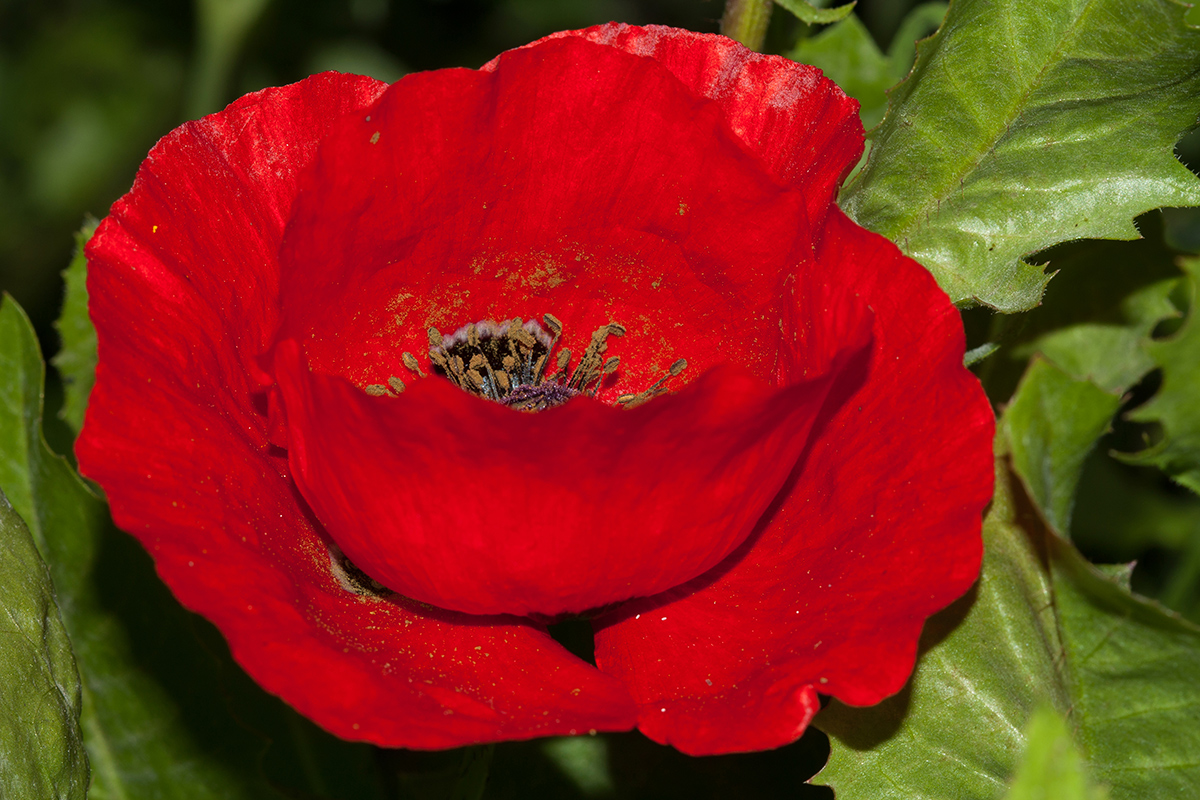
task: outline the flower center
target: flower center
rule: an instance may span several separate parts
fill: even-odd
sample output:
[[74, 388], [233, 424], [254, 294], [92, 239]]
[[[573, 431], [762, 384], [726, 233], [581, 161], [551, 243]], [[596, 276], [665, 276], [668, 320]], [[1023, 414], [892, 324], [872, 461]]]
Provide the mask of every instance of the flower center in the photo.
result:
[[[577, 364], [570, 369], [572, 352], [565, 348], [556, 350], [563, 331], [563, 324], [551, 314], [544, 314], [541, 324], [534, 320], [523, 321], [520, 317], [500, 322], [489, 320], [467, 324], [446, 337], [434, 327], [429, 329], [429, 357], [434, 370], [466, 391], [522, 411], [534, 412], [560, 405], [579, 395], [595, 396], [606, 378], [620, 367], [619, 356], [606, 357], [609, 339], [623, 337], [627, 331], [622, 324], [611, 322], [596, 329]], [[672, 364], [658, 381], [644, 391], [619, 396], [615, 402], [625, 408], [636, 407], [667, 391], [666, 382], [686, 369], [686, 359], [679, 359]], [[406, 353], [403, 362], [412, 369], [416, 359]]]

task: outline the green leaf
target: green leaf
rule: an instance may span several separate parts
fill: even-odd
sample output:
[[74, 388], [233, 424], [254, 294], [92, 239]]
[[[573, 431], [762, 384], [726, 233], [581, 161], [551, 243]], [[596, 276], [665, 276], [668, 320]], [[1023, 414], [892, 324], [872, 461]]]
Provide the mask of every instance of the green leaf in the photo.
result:
[[1063, 650], [1054, 616], [1052, 585], [1039, 560], [1035, 545], [1017, 523], [1018, 511], [1007, 488], [1008, 472], [999, 468], [997, 493], [985, 522], [985, 559], [979, 583], [967, 596], [927, 621], [920, 643], [923, 654], [910, 684], [898, 695], [870, 708], [851, 708], [835, 700], [819, 713], [814, 724], [830, 736], [831, 757], [818, 782], [833, 787], [839, 800], [1000, 798], [1026, 743], [1022, 730], [1037, 708], [1047, 705], [1065, 714], [1071, 706], [1057, 657]]
[[894, 35], [888, 51], [888, 58], [893, 79], [893, 83], [897, 83], [908, 75], [914, 63], [918, 41], [936, 32], [945, 17], [948, 6], [946, 2], [927, 2], [912, 9], [903, 20]]
[[1104, 800], [1108, 794], [1090, 783], [1083, 759], [1071, 737], [1071, 733], [1065, 720], [1053, 710], [1044, 708], [1036, 712], [1025, 731], [1027, 746], [1010, 789], [1004, 800]]
[[1147, 344], [1147, 350], [1154, 363], [1162, 369], [1162, 387], [1151, 400], [1127, 416], [1134, 421], [1159, 423], [1162, 427], [1163, 437], [1157, 444], [1146, 450], [1125, 458], [1134, 463], [1151, 464], [1160, 468], [1178, 482], [1200, 494], [1200, 324], [1197, 320], [1197, 282], [1200, 278], [1200, 258], [1181, 259], [1180, 264], [1186, 272], [1191, 310], [1183, 327], [1171, 339]]
[[1096, 780], [1111, 787], [1113, 800], [1172, 800], [1190, 795], [1200, 780], [1200, 669], [1200, 629], [1134, 595], [1087, 563], [1074, 548], [1044, 527], [1015, 477], [1005, 467], [1004, 440], [1000, 438], [996, 495], [984, 525], [985, 559], [980, 581], [973, 593], [929, 621], [922, 642], [923, 654], [908, 689], [873, 708], [853, 709], [834, 701], [815, 720], [831, 736], [831, 759], [819, 779], [835, 788], [839, 800], [898, 798], [999, 798], [1027, 746], [1026, 728], [1038, 707], [1047, 706], [1066, 717]]
[[1156, 366], [1145, 346], [1158, 322], [1179, 315], [1169, 298], [1180, 276], [1175, 253], [1164, 246], [1159, 215], [1155, 214], [1139, 220], [1139, 227], [1147, 238], [1133, 242], [1087, 241], [1067, 245], [1050, 252], [1050, 269], [1059, 271], [1047, 292], [1042, 305], [1029, 313], [1018, 336], [1010, 344], [1011, 359], [1021, 366], [1035, 353], [1040, 353], [1077, 379], [1087, 379], [1111, 393], [1123, 393]]
[[785, 9], [803, 22], [810, 25], [835, 23], [847, 17], [855, 7], [856, 1], [832, 8], [818, 8], [803, 0], [775, 0], [775, 3]]
[[848, 94], [860, 102], [860, 114], [864, 127], [871, 128], [881, 120], [887, 105], [886, 91], [894, 82], [890, 61], [878, 48], [865, 27], [855, 14], [813, 36], [802, 39], [787, 56], [793, 60], [818, 67]]
[[62, 377], [64, 388], [64, 402], [59, 415], [77, 435], [81, 428], [88, 398], [93, 384], [97, 358], [96, 349], [96, 334], [88, 313], [88, 295], [86, 285], [87, 267], [84, 247], [98, 225], [98, 220], [88, 219], [76, 236], [76, 249], [70, 265], [64, 272], [65, 294], [62, 311], [55, 325], [63, 344], [51, 361]]
[[1200, 181], [1173, 157], [1173, 147], [1182, 132], [1195, 123], [1200, 87], [1200, 32], [1184, 25], [1185, 6], [1172, 0], [1071, 0], [1064, 2], [961, 0], [952, 5], [938, 34], [920, 44], [912, 76], [892, 94], [888, 114], [875, 132], [871, 157], [843, 194], [843, 207], [861, 224], [888, 237], [929, 268], [955, 303], [980, 303], [1009, 313], [1036, 306], [1048, 277], [1022, 259], [1059, 242], [1083, 238], [1136, 239], [1132, 218], [1152, 208], [1200, 204]]
[[378, 779], [371, 771], [371, 748], [335, 740], [261, 692], [229, 658], [223, 639], [206, 623], [181, 608], [154, 574], [152, 562], [134, 539], [112, 528], [104, 504], [92, 495], [66, 461], [49, 451], [41, 431], [43, 365], [30, 323], [14, 301], [5, 300], [0, 310], [0, 486], [27, 523], [53, 575], [63, 620], [74, 646], [82, 684], [82, 727], [92, 769], [90, 800], [146, 797], [187, 800], [264, 800], [281, 796], [275, 786], [297, 789], [307, 794], [357, 800], [379, 797]]
[[963, 366], [970, 367], [986, 359], [999, 349], [999, 344], [992, 342], [987, 342], [964, 353]]
[[88, 765], [79, 727], [80, 685], [70, 644], [56, 605], [50, 575], [24, 523], [0, 491], [0, 616], [0, 742], [0, 796], [11, 798], [52, 798], [62, 800], [85, 798], [88, 780]]
[[1190, 796], [1200, 783], [1200, 695], [1200, 629], [1150, 601], [1135, 596], [1091, 566], [1071, 545], [1052, 535], [1045, 537], [1050, 549], [1059, 624], [1062, 630], [1073, 704], [1072, 721], [1095, 780], [1110, 787], [1114, 800], [1165, 800]]
[[887, 106], [886, 91], [906, 76], [913, 63], [916, 39], [935, 30], [946, 10], [945, 3], [928, 3], [914, 9], [904, 20], [887, 55], [880, 51], [870, 34], [857, 16], [853, 15], [811, 37], [801, 39], [787, 56], [793, 60], [818, 67], [848, 94], [860, 103], [860, 114], [864, 127], [871, 129], [882, 119]]
[[1109, 425], [1120, 404], [1120, 398], [1101, 389], [1088, 380], [1077, 380], [1043, 358], [1034, 358], [1014, 399], [1004, 414], [1003, 421], [1012, 450], [1013, 466], [1050, 524], [1057, 532], [1069, 532], [1073, 501], [1085, 460]]

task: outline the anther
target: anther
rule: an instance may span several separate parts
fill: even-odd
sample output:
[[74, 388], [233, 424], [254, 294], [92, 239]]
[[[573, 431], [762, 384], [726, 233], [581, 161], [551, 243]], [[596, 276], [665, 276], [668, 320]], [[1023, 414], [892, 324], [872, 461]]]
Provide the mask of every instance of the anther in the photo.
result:
[[415, 373], [420, 378], [426, 377], [422, 371], [417, 360], [413, 354], [409, 352], [404, 352], [402, 355], [402, 362], [406, 368]]

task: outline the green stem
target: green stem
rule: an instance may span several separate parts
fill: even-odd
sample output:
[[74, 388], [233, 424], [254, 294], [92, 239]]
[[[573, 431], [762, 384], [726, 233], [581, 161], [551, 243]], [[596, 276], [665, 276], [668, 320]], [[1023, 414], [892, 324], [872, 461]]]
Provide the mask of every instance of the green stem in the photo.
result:
[[187, 118], [193, 119], [218, 110], [224, 105], [225, 95], [235, 62], [247, 35], [254, 24], [260, 19], [271, 0], [195, 0], [197, 32], [196, 52], [186, 110]]
[[774, 3], [773, 0], [727, 0], [720, 26], [721, 33], [741, 43], [752, 50], [761, 51], [764, 43]]

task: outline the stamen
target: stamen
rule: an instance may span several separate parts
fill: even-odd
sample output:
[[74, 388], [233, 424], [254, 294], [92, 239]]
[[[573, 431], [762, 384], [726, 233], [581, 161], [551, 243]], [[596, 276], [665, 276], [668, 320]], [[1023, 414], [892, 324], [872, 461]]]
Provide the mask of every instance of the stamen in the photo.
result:
[[421, 369], [415, 356], [409, 352], [404, 352], [402, 355], [402, 361], [405, 367], [416, 374], [420, 378], [424, 378], [425, 374]]
[[650, 387], [642, 392], [635, 394], [627, 394], [617, 398], [616, 402], [625, 408], [630, 409], [645, 403], [662, 394], [666, 393], [665, 383], [672, 377], [678, 376], [687, 366], [687, 359], [679, 359], [672, 364], [663, 376]]
[[[618, 322], [611, 322], [595, 330], [575, 369], [569, 369], [572, 353], [566, 347], [555, 352], [563, 331], [563, 323], [552, 314], [544, 314], [540, 323], [518, 317], [500, 322], [488, 320], [468, 324], [445, 336], [435, 328], [428, 328], [429, 356], [433, 370], [452, 381], [463, 390], [523, 411], [539, 411], [562, 404], [578, 395], [595, 396], [607, 378], [620, 370], [620, 356], [605, 357], [610, 339], [623, 337], [628, 330]], [[635, 407], [667, 391], [664, 384], [686, 367], [686, 360], [680, 359], [673, 364], [658, 381], [642, 392], [620, 396], [616, 402], [626, 408]], [[424, 377], [414, 356], [406, 352], [401, 356], [405, 367], [419, 376]], [[394, 393], [403, 392], [403, 383], [397, 377], [388, 384]], [[367, 391], [373, 393], [389, 387], [371, 386]], [[547, 376], [547, 366], [553, 361], [556, 370]]]

